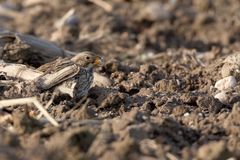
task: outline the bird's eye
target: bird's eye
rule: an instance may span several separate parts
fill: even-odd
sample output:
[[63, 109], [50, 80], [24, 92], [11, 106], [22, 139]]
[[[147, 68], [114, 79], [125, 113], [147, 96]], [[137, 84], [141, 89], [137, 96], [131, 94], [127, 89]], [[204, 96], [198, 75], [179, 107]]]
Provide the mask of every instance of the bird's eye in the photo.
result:
[[91, 57], [87, 56], [86, 59], [89, 60], [90, 58]]

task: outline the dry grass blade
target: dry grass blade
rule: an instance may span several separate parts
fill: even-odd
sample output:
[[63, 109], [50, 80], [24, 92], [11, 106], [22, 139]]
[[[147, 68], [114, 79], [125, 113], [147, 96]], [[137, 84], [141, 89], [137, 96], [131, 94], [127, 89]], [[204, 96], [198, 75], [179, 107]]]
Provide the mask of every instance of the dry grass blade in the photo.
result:
[[69, 17], [75, 14], [75, 9], [71, 8], [73, 9], [71, 9], [59, 20], [54, 24], [56, 28], [60, 28], [63, 27], [64, 24]]
[[91, 2], [101, 7], [108, 12], [111, 12], [113, 8], [112, 7], [110, 4], [102, 0], [88, 0]]
[[169, 160], [178, 160], [178, 158], [174, 155], [170, 153], [167, 153], [166, 155]]
[[36, 97], [29, 97], [27, 98], [12, 99], [6, 100], [1, 100], [0, 103], [0, 109], [1, 109], [8, 106], [15, 105], [29, 104], [31, 103], [35, 105], [39, 110], [46, 118], [51, 124], [57, 127], [59, 126], [58, 122], [53, 118], [52, 117], [44, 108], [39, 102]]
[[0, 86], [7, 86], [15, 84], [16, 83], [12, 81], [14, 80], [0, 80]]
[[2, 5], [0, 5], [0, 16], [5, 16], [11, 18], [15, 18], [13, 19], [17, 18], [15, 19], [19, 18], [22, 18], [21, 14], [19, 12], [11, 10], [7, 8]]

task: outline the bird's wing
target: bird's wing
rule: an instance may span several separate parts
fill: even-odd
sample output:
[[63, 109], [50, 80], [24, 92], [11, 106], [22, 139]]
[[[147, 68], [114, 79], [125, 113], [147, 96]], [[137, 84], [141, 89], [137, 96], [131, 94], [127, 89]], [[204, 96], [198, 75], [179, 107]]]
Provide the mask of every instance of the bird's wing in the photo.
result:
[[60, 64], [60, 67], [62, 62], [63, 64], [65, 60], [66, 63], [65, 59], [64, 59], [61, 57], [57, 58], [57, 59], [53, 61], [42, 65], [38, 68], [37, 69], [38, 71], [45, 72], [50, 72], [48, 71], [53, 70], [57, 67], [55, 66], [59, 66]]
[[49, 68], [45, 73], [36, 79], [36, 83], [37, 87], [43, 90], [45, 90], [57, 85], [66, 80], [75, 76], [80, 70], [80, 66], [77, 65], [70, 61], [63, 61], [56, 63]]

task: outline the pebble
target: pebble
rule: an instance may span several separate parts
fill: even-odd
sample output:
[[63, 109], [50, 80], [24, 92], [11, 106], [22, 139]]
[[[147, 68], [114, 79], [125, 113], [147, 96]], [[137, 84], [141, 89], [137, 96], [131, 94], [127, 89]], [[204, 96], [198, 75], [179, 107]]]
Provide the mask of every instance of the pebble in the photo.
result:
[[92, 87], [95, 86], [102, 87], [106, 87], [110, 86], [112, 82], [111, 81], [110, 79], [104, 76], [99, 74], [99, 73], [94, 72], [94, 78], [93, 82]]
[[184, 112], [184, 115], [182, 116], [187, 117], [190, 115], [187, 111], [185, 114]]
[[214, 96], [214, 98], [218, 99], [220, 102], [224, 104], [228, 104], [228, 100], [229, 102], [228, 97], [226, 93], [222, 91], [222, 92], [219, 93]]
[[237, 85], [237, 81], [235, 77], [233, 76], [229, 76], [227, 77], [226, 77], [217, 81], [215, 84], [215, 88], [216, 88], [221, 91], [222, 91], [235, 87]]

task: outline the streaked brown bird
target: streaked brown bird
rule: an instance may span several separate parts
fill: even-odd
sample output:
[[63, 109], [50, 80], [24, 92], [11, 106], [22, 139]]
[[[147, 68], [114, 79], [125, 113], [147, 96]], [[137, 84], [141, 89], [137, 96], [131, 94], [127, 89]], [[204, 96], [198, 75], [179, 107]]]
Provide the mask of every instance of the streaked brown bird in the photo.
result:
[[62, 94], [67, 94], [73, 98], [73, 97], [78, 99], [87, 95], [89, 89], [93, 81], [93, 68], [102, 65], [103, 61], [103, 59], [99, 56], [91, 52], [87, 51], [78, 54], [71, 58], [59, 58], [52, 62], [43, 65], [36, 69], [45, 73], [38, 78], [37, 77], [36, 83], [37, 87], [41, 90], [47, 90], [51, 88], [55, 87], [55, 91], [57, 91], [61, 93]]

